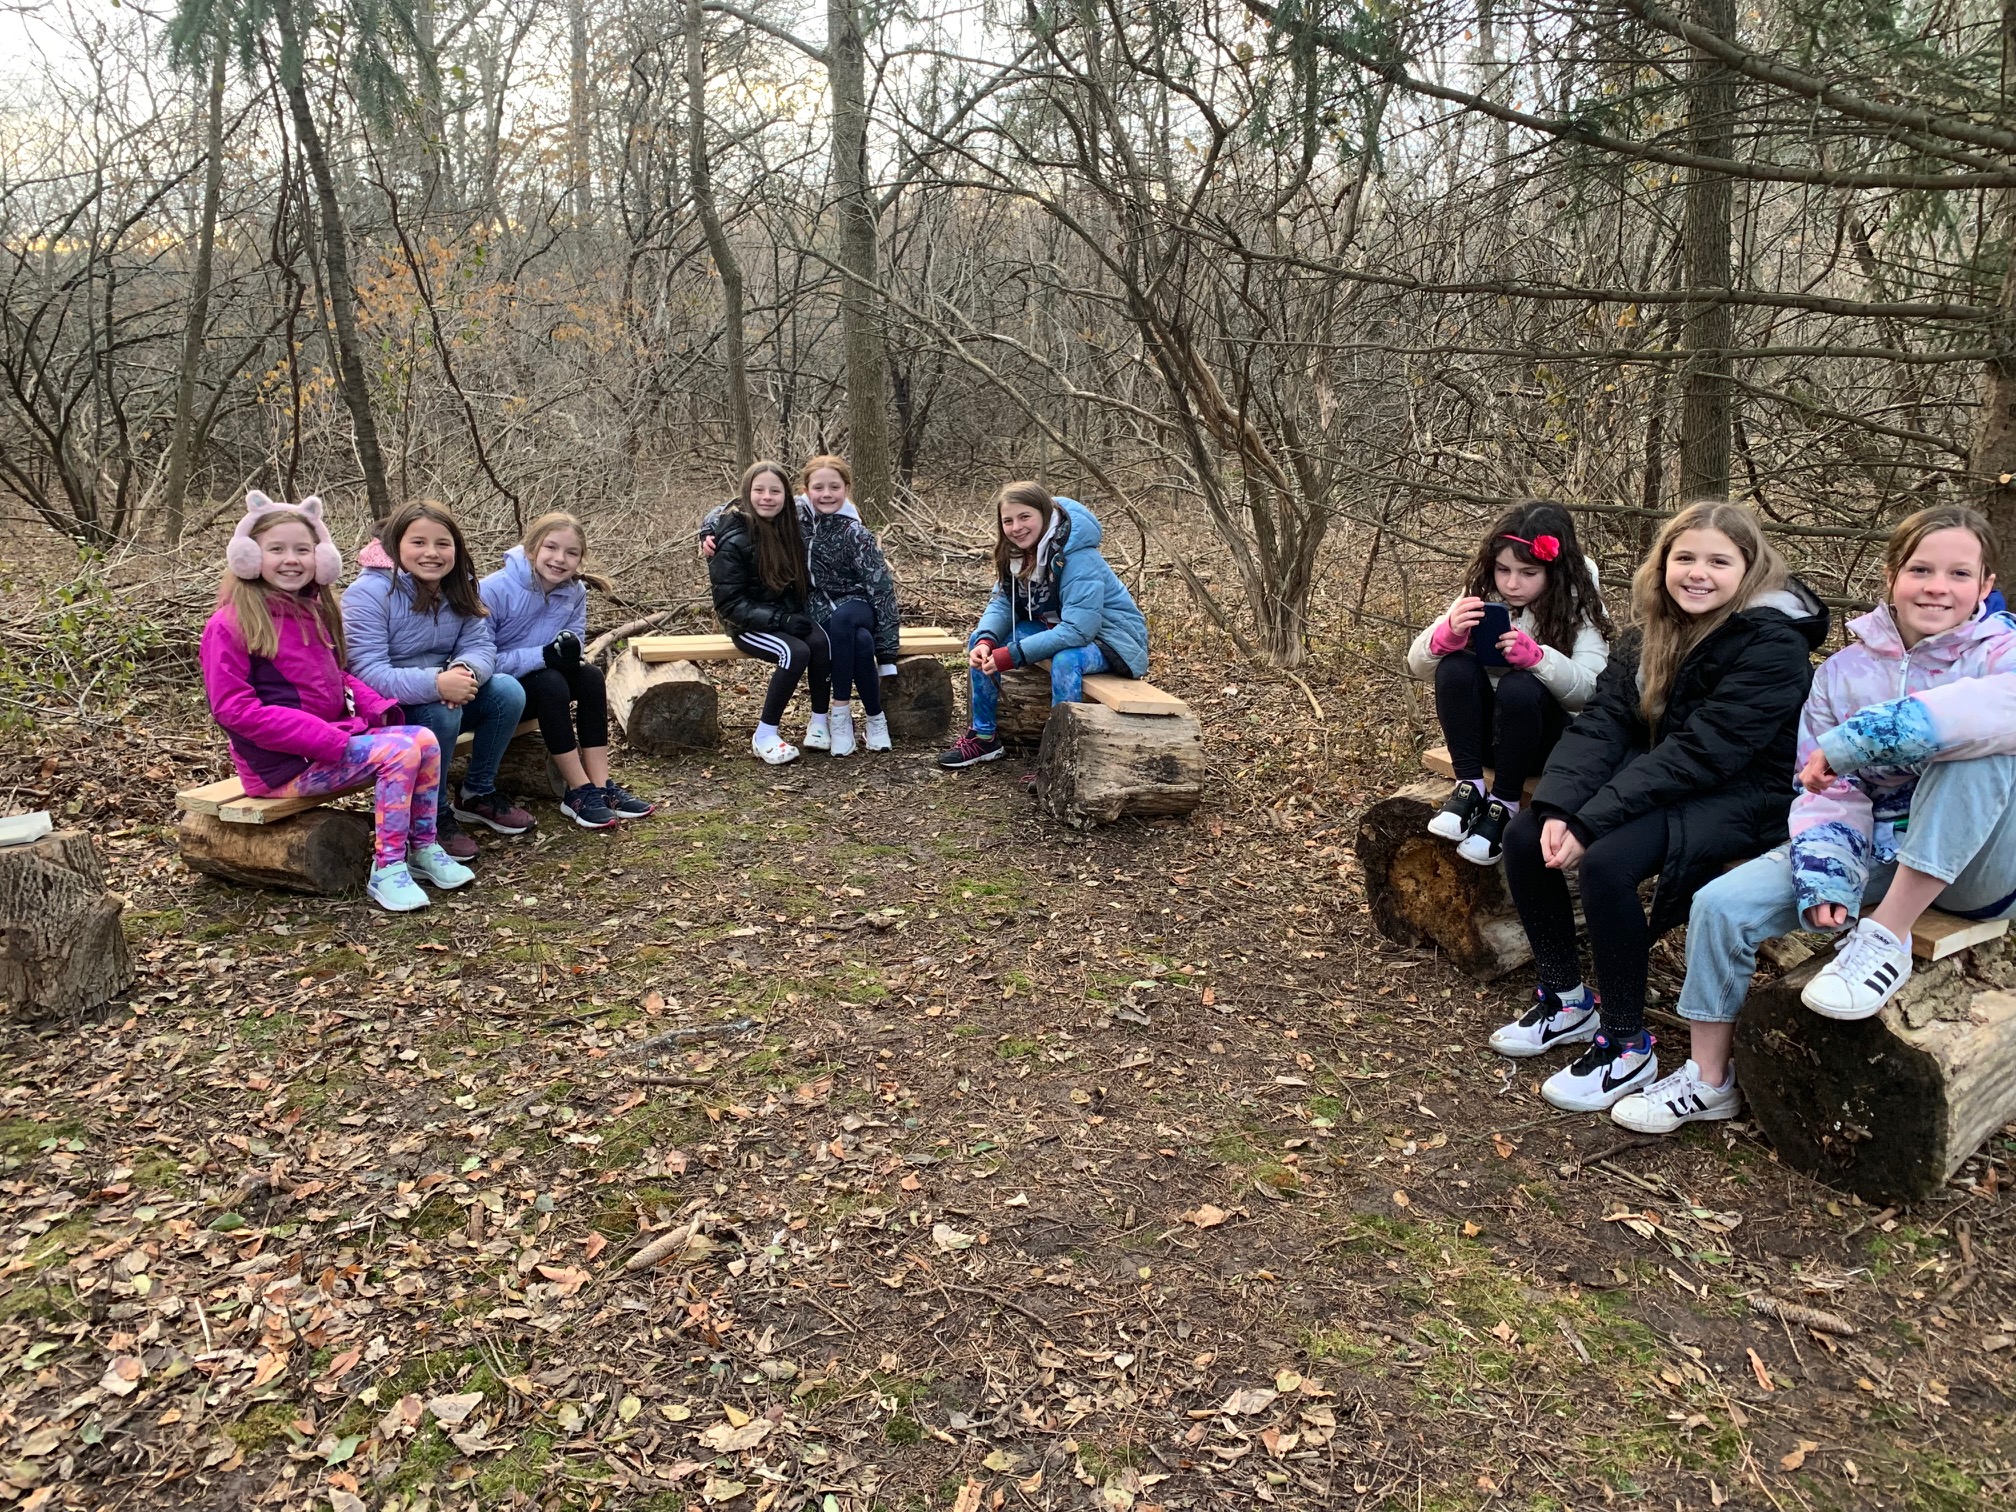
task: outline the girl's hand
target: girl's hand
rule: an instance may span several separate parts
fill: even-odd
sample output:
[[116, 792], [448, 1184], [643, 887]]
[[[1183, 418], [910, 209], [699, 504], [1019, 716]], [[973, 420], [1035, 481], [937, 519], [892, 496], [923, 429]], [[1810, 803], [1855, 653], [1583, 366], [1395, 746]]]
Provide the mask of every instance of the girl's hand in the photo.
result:
[[1543, 647], [1524, 630], [1512, 629], [1497, 639], [1497, 648], [1511, 666], [1517, 669], [1528, 670], [1540, 664], [1544, 657]]
[[1484, 612], [1484, 601], [1479, 597], [1465, 596], [1454, 603], [1444, 618], [1451, 632], [1459, 636], [1467, 637], [1472, 629], [1482, 620]]
[[1805, 910], [1804, 917], [1808, 927], [1817, 930], [1837, 931], [1847, 923], [1848, 911], [1845, 905], [1837, 903], [1819, 903]]
[[456, 663], [436, 675], [436, 686], [442, 702], [451, 706], [466, 704], [476, 696], [478, 686], [477, 677], [466, 667]]
[[976, 670], [991, 671], [991, 661], [994, 647], [992, 642], [984, 639], [969, 648], [968, 654], [969, 666]]
[[1001, 646], [994, 649], [991, 658], [991, 670], [998, 675], [1012, 669], [1014, 665], [1012, 648], [1008, 646]]
[[704, 560], [711, 560], [716, 553], [717, 549], [716, 537], [708, 535], [700, 538], [700, 554]]
[[1798, 779], [1805, 792], [1818, 795], [1840, 779], [1828, 764], [1823, 751], [1816, 748], [1799, 771]]
[[1541, 844], [1543, 862], [1550, 869], [1569, 870], [1578, 864], [1586, 849], [1562, 819], [1548, 819], [1543, 826]]

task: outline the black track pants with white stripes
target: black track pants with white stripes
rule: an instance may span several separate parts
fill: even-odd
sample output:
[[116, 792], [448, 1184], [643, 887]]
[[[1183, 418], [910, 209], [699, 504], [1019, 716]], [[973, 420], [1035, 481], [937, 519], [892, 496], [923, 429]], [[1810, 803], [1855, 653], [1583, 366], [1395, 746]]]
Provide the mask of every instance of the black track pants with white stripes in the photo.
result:
[[815, 627], [809, 640], [778, 631], [737, 632], [730, 636], [736, 646], [748, 655], [772, 663], [776, 669], [770, 677], [761, 715], [762, 724], [777, 726], [800, 679], [810, 671], [809, 693], [813, 714], [824, 714], [829, 710], [831, 690], [830, 648], [823, 630]]

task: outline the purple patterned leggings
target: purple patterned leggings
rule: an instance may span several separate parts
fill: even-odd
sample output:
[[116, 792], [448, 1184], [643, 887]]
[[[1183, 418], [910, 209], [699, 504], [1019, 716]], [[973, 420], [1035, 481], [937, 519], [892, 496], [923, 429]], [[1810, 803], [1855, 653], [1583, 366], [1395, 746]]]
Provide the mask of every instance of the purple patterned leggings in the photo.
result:
[[420, 726], [392, 726], [350, 738], [340, 761], [313, 762], [293, 780], [273, 790], [272, 797], [313, 797], [329, 795], [374, 779], [375, 865], [382, 867], [405, 861], [409, 842], [416, 848], [432, 844], [437, 840], [437, 805], [441, 766], [441, 749], [432, 731]]

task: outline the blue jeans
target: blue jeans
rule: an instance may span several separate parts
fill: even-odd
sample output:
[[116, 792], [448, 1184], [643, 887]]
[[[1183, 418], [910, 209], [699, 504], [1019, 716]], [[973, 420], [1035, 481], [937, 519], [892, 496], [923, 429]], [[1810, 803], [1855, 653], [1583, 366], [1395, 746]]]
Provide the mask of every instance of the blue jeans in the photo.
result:
[[483, 683], [473, 701], [456, 708], [439, 702], [404, 707], [408, 723], [424, 726], [434, 733], [442, 751], [440, 790], [441, 811], [445, 814], [451, 801], [449, 768], [457, 737], [466, 730], [474, 735], [461, 792], [472, 799], [495, 791], [498, 766], [523, 714], [526, 694], [517, 680], [508, 674], [497, 673]]
[[[1948, 883], [1936, 902], [1945, 911], [1977, 918], [2016, 917], [2016, 756], [1996, 756], [1930, 764], [1924, 768], [1912, 798], [1909, 824], [1901, 835], [1896, 862], [1872, 866], [1862, 904], [1879, 902], [1900, 863]], [[1691, 1021], [1733, 1022], [1749, 990], [1757, 949], [1762, 942], [1803, 928], [1788, 847], [1781, 846], [1706, 884], [1693, 899], [1687, 935], [1686, 975], [1678, 1005], [1679, 1015]]]
[[[1053, 703], [1084, 701], [1083, 678], [1108, 670], [1105, 657], [1096, 644], [1059, 651], [1049, 659]], [[971, 724], [974, 731], [985, 738], [995, 734], [1000, 682], [996, 674], [969, 669]], [[1032, 621], [1017, 624], [1013, 633], [1017, 637], [1043, 633], [1052, 628]], [[969, 637], [969, 649], [979, 641], [978, 632]]]

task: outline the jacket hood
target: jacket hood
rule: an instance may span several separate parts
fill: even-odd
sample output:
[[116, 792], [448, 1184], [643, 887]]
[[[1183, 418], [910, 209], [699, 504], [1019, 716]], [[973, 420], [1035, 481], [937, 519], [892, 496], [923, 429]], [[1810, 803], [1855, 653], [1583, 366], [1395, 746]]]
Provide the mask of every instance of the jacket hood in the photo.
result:
[[1102, 542], [1103, 531], [1096, 517], [1090, 509], [1077, 501], [1059, 496], [1055, 501], [1058, 506], [1058, 514], [1068, 518], [1067, 537], [1062, 547], [1066, 554], [1088, 549], [1097, 549]]
[[513, 587], [545, 597], [563, 593], [577, 587], [585, 588], [578, 576], [551, 588], [538, 577], [521, 545], [512, 547], [506, 554], [502, 570]]
[[[831, 517], [843, 517], [859, 522], [861, 517], [855, 503], [850, 497], [844, 501], [839, 509], [831, 512]], [[800, 494], [795, 501], [802, 513], [808, 513], [813, 522], [826, 517], [813, 507], [806, 496]]]
[[358, 566], [363, 569], [396, 570], [396, 565], [378, 538], [374, 536], [367, 541], [357, 555]]
[[1829, 622], [1829, 611], [1816, 595], [1798, 577], [1791, 577], [1784, 586], [1760, 595], [1731, 617], [1732, 621], [1756, 622], [1757, 616], [1770, 615], [1790, 621], [1806, 638], [1810, 647], [1816, 649], [1824, 642]]
[[[1943, 661], [1956, 660], [1972, 643], [2004, 637], [2011, 632], [1999, 590], [1990, 592], [1969, 620], [1935, 636], [1929, 637], [1910, 649]], [[1869, 612], [1849, 621], [1846, 628], [1874, 655], [1886, 659], [1900, 659], [1908, 653], [1888, 603], [1879, 603]]]

